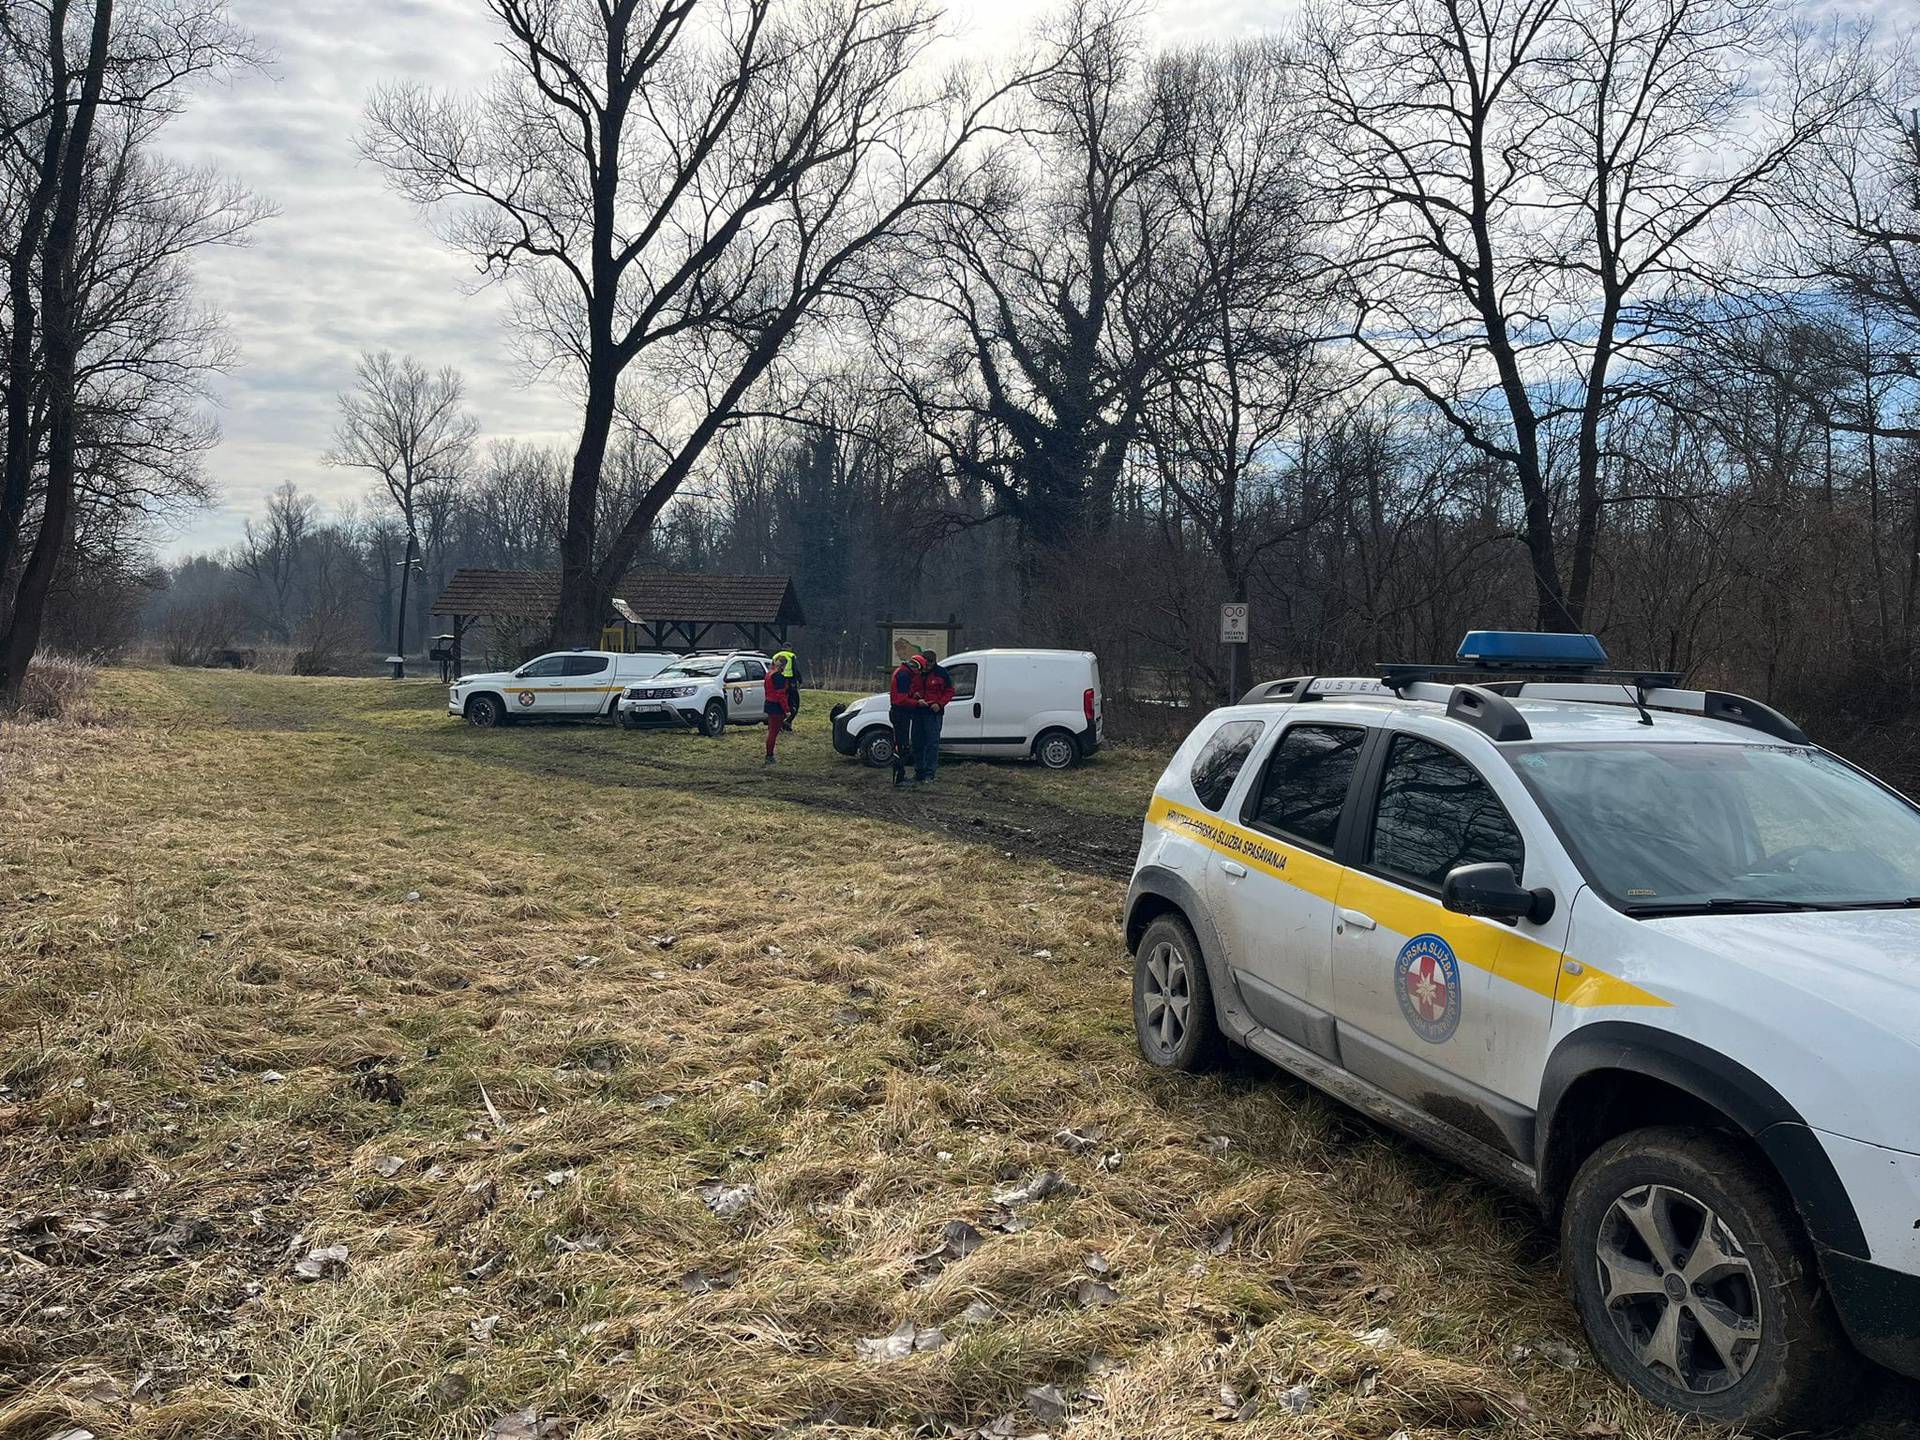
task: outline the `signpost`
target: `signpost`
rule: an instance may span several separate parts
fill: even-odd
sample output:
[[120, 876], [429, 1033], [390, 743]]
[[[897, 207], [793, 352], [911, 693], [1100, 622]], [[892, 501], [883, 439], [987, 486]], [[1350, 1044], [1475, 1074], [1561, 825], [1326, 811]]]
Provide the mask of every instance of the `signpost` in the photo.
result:
[[1229, 648], [1228, 702], [1235, 703], [1247, 687], [1245, 658], [1249, 635], [1250, 605], [1243, 601], [1222, 603], [1220, 614], [1220, 641]]

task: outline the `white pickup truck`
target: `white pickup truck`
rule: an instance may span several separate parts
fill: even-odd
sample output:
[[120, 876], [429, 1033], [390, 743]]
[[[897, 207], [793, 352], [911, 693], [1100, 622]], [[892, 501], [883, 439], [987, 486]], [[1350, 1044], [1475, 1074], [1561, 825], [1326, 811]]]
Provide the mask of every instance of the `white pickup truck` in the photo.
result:
[[681, 658], [670, 652], [623, 653], [580, 649], [544, 654], [511, 671], [462, 676], [449, 687], [448, 708], [450, 715], [462, 717], [475, 726], [490, 727], [518, 719], [587, 718], [612, 715], [621, 692], [635, 681], [647, 679]]

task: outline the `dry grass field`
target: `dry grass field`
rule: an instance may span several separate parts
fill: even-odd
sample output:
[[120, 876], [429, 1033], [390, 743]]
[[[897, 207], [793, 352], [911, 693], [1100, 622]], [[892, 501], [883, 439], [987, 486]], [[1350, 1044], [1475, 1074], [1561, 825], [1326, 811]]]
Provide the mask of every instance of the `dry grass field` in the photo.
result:
[[807, 1436], [1662, 1437], [1693, 1432], [1636, 1404], [1597, 1374], [1575, 1332], [1548, 1240], [1518, 1205], [1254, 1064], [1204, 1079], [1152, 1075], [1134, 1057], [1118, 914], [1137, 821], [1160, 758], [1121, 750], [1064, 777], [1015, 766], [949, 763], [935, 792], [902, 794], [830, 752], [818, 697], [778, 768], [762, 772], [756, 732], [710, 741], [584, 725], [473, 731], [448, 721], [438, 685], [135, 669], [104, 678], [105, 722], [0, 730], [0, 1438], [42, 1440], [75, 1427], [106, 1437], [715, 1437]]

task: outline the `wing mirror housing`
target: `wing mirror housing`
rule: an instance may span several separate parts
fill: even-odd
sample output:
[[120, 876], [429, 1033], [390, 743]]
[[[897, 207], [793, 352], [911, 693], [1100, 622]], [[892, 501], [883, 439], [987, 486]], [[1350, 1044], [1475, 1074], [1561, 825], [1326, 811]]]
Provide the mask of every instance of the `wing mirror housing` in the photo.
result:
[[1545, 887], [1529, 889], [1522, 886], [1511, 865], [1504, 862], [1488, 862], [1457, 866], [1446, 875], [1441, 892], [1442, 905], [1449, 911], [1508, 922], [1525, 919], [1535, 924], [1545, 923], [1555, 912], [1555, 896]]

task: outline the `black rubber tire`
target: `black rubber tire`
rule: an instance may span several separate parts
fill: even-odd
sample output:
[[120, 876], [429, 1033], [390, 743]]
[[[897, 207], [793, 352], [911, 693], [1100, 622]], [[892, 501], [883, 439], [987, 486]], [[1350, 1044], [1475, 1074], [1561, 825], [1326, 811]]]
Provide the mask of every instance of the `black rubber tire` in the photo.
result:
[[[1609, 1374], [1665, 1408], [1722, 1424], [1769, 1432], [1838, 1424], [1865, 1367], [1848, 1343], [1824, 1291], [1807, 1236], [1777, 1178], [1756, 1154], [1730, 1137], [1694, 1127], [1643, 1128], [1609, 1141], [1585, 1161], [1569, 1186], [1561, 1221], [1562, 1259], [1577, 1310], [1595, 1355]], [[1712, 1210], [1743, 1249], [1758, 1297], [1761, 1334], [1751, 1368], [1728, 1388], [1702, 1395], [1640, 1363], [1606, 1306], [1596, 1251], [1608, 1213], [1616, 1200], [1649, 1183], [1676, 1187]]]
[[1066, 729], [1054, 728], [1042, 732], [1034, 741], [1033, 756], [1042, 767], [1052, 770], [1064, 770], [1072, 768], [1080, 762], [1081, 754], [1078, 740]]
[[[1136, 946], [1132, 990], [1134, 1023], [1138, 1048], [1144, 1060], [1157, 1068], [1193, 1072], [1208, 1070], [1220, 1061], [1226, 1046], [1217, 1025], [1205, 959], [1192, 930], [1183, 917], [1171, 912], [1152, 920]], [[1170, 1045], [1150, 1021], [1149, 962], [1163, 946], [1178, 956], [1189, 1001], [1187, 1022]]]
[[465, 707], [465, 715], [468, 723], [478, 728], [492, 728], [506, 723], [508, 718], [503, 704], [499, 697], [489, 694], [480, 694], [471, 697]]
[[703, 710], [700, 726], [701, 733], [709, 738], [718, 738], [723, 735], [727, 725], [727, 709], [724, 700], [716, 699], [709, 702]]
[[857, 743], [857, 752], [863, 764], [872, 768], [888, 768], [893, 762], [894, 747], [891, 726], [876, 725], [861, 734]]

